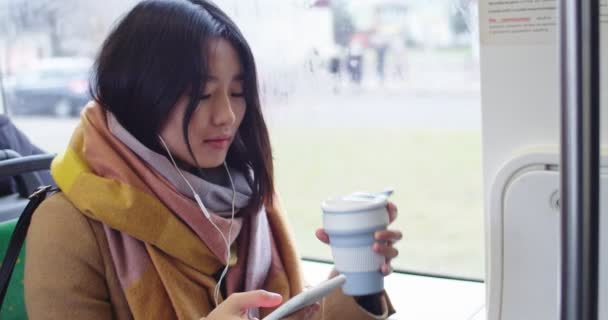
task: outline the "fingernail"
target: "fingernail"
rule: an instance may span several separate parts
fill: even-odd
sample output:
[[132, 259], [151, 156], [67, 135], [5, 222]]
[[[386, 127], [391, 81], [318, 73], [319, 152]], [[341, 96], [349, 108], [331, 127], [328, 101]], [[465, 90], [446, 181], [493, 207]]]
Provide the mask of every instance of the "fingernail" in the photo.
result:
[[268, 291], [266, 291], [266, 293], [269, 297], [273, 298], [282, 297], [280, 294]]

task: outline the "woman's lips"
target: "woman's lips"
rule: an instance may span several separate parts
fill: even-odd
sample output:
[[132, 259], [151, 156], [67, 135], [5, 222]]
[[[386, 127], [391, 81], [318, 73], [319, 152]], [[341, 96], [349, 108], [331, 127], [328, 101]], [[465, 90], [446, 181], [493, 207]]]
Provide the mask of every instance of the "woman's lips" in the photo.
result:
[[226, 149], [229, 147], [231, 141], [231, 137], [229, 136], [222, 136], [224, 137], [220, 137], [208, 139], [203, 140], [203, 143], [207, 144], [213, 148], [221, 150]]

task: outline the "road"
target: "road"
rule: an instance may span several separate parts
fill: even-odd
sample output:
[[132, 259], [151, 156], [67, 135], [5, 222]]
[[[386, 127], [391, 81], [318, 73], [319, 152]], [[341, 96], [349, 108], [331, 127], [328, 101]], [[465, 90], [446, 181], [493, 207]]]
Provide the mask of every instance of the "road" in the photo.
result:
[[[272, 106], [265, 108], [264, 112], [270, 128], [333, 128], [359, 128], [363, 129], [386, 128], [469, 130], [481, 130], [481, 112], [479, 95], [472, 93], [450, 94], [433, 94], [407, 93], [386, 89], [373, 89], [375, 90], [349, 88], [337, 94], [324, 94], [316, 95], [310, 94], [305, 97], [288, 97], [280, 101], [274, 101]], [[51, 152], [59, 152], [66, 146], [70, 135], [77, 124], [77, 118], [66, 118], [36, 117], [15, 117], [14, 122], [38, 145]]]

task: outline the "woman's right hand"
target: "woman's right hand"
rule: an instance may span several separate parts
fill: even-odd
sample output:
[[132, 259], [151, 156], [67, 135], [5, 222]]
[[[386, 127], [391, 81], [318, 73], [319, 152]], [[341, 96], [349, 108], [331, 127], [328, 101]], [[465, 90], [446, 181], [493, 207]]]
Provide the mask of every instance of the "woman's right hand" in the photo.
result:
[[274, 307], [279, 305], [282, 301], [282, 296], [278, 294], [262, 290], [256, 290], [254, 291], [244, 292], [231, 294], [226, 300], [218, 305], [207, 317], [201, 318], [201, 320], [226, 320], [249, 319], [247, 313], [250, 308], [267, 307]]

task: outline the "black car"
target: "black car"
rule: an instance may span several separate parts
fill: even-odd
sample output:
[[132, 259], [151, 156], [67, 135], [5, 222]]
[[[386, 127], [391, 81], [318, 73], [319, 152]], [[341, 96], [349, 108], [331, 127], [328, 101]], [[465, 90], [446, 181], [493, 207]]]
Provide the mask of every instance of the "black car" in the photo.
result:
[[90, 98], [88, 87], [92, 61], [87, 58], [51, 58], [40, 60], [34, 67], [7, 80], [5, 86], [7, 109], [11, 114], [22, 115], [51, 115], [63, 117], [77, 116]]

